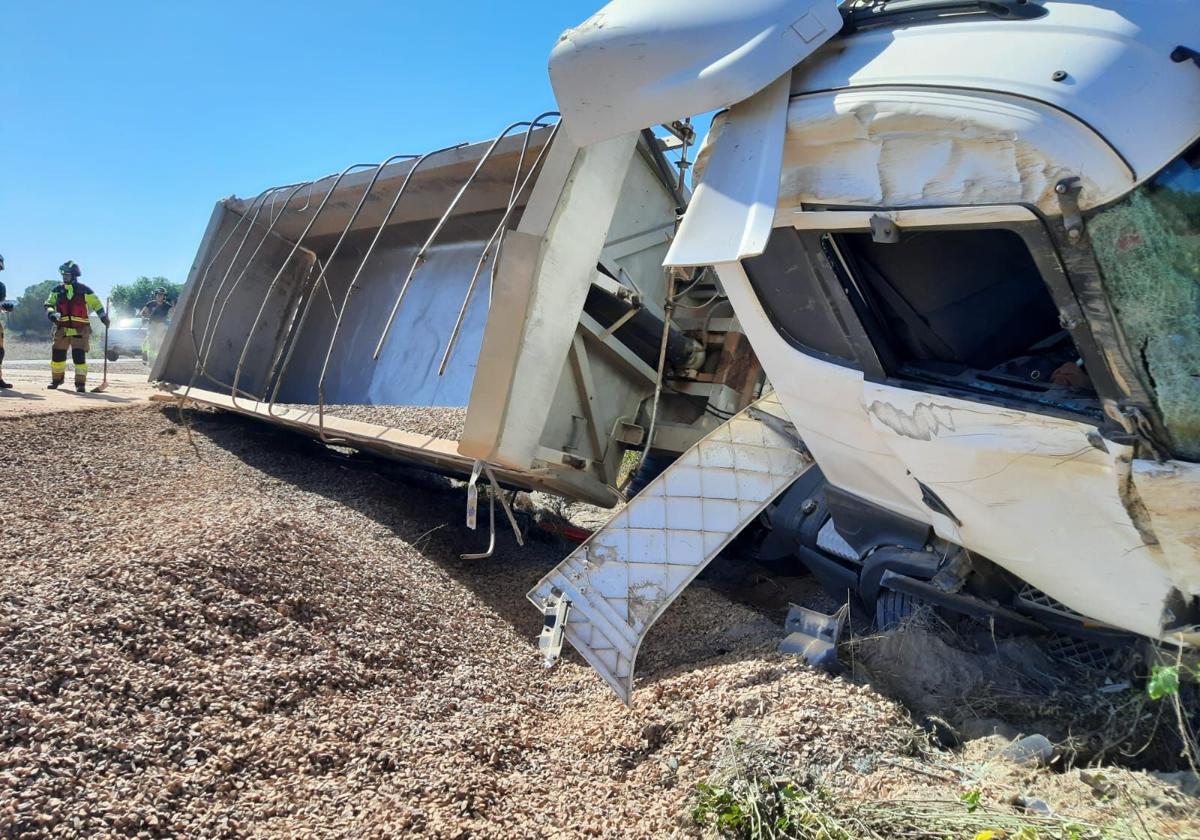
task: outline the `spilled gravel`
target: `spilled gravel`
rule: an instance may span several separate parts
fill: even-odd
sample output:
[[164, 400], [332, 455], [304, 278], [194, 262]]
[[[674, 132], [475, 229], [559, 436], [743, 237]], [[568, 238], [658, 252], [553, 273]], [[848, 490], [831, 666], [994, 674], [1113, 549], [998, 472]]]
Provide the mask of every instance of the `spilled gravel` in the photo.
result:
[[8, 454], [0, 602], [0, 836], [391, 837], [417, 833], [443, 837], [607, 836], [654, 837], [693, 830], [688, 816], [692, 789], [710, 770], [714, 752], [735, 719], [751, 718], [815, 768], [901, 747], [909, 735], [901, 708], [864, 687], [836, 683], [773, 654], [778, 626], [701, 585], [686, 593], [647, 642], [636, 708], [627, 711], [574, 656], [545, 672], [531, 644], [541, 620], [522, 595], [564, 552], [541, 545], [519, 550], [505, 538], [499, 557], [485, 563], [459, 561], [459, 552], [478, 549], [484, 535], [462, 533], [462, 493], [440, 482], [404, 484], [315, 455], [311, 444], [237, 417], [195, 412], [190, 436], [170, 408], [147, 407], [4, 421], [0, 431]]
[[[442, 439], [460, 440], [463, 434], [467, 411], [465, 407], [443, 407], [349, 404], [332, 404], [324, 406], [324, 413], [333, 417], [373, 424]], [[281, 407], [317, 412], [320, 407], [315, 404], [288, 404]]]
[[[480, 550], [487, 537], [462, 530], [464, 493], [447, 481], [331, 457], [309, 441], [233, 415], [191, 411], [189, 428], [177, 423], [175, 407], [147, 406], [0, 420], [0, 445], [6, 455], [0, 572], [0, 837], [391, 838], [395, 836], [685, 838], [699, 833], [690, 815], [697, 784], [711, 778], [730, 739], [750, 730], [835, 797], [957, 803], [961, 791], [977, 788], [1007, 811], [1013, 793], [1036, 793], [1047, 778], [1025, 768], [987, 773], [951, 754], [917, 752], [908, 713], [867, 686], [819, 674], [775, 652], [779, 623], [701, 583], [687, 590], [643, 645], [634, 709], [626, 709], [574, 654], [545, 672], [532, 643], [541, 621], [523, 595], [567, 550], [537, 543], [519, 550], [506, 533], [492, 561], [461, 562], [459, 553]], [[1140, 775], [1142, 820], [1168, 819], [1192, 829], [1192, 800]], [[1075, 781], [1069, 794], [1048, 786], [1055, 807], [1091, 789]], [[1111, 799], [1088, 804], [1089, 816], [1125, 806]], [[1135, 778], [1112, 770], [1112, 785]]]

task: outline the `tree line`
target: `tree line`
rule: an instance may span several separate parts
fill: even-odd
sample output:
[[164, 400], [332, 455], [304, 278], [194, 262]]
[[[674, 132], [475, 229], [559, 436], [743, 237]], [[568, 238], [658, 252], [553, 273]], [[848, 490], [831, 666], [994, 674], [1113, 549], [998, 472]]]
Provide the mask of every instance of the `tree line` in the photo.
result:
[[[167, 289], [167, 300], [177, 301], [184, 285], [180, 283], [174, 283], [161, 276], [152, 277], [140, 276], [130, 283], [114, 285], [109, 296], [112, 318], [135, 315], [147, 301], [153, 297], [153, 289], [161, 287]], [[61, 281], [55, 280], [45, 280], [30, 286], [16, 299], [14, 310], [9, 314], [7, 329], [16, 334], [35, 334], [48, 333], [49, 328], [44, 309], [44, 303], [51, 291]]]

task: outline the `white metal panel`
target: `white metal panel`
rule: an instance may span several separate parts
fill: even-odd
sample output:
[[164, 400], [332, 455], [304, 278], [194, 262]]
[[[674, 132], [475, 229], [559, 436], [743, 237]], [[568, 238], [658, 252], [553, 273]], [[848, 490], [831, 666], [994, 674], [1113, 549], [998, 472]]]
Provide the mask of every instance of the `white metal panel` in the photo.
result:
[[[776, 396], [764, 397], [704, 438], [660, 475], [611, 520], [537, 584], [527, 597], [540, 608], [549, 598], [563, 596], [571, 603], [564, 635], [626, 703], [630, 703], [637, 652], [650, 627], [705, 566], [780, 493], [813, 464], [797, 439], [785, 432], [786, 415]], [[759, 411], [779, 419], [779, 424], [755, 416]]]
[[666, 259], [666, 265], [695, 266], [740, 259], [761, 254], [765, 248], [773, 226], [778, 195], [788, 108], [789, 77], [785, 75], [751, 98], [733, 108], [717, 133], [709, 135], [708, 165], [705, 177], [697, 186], [682, 223]]
[[744, 0], [735, 4], [724, 0], [614, 0], [582, 24], [563, 33], [549, 60], [549, 73], [567, 133], [582, 146], [617, 135], [728, 106], [752, 96], [803, 60], [843, 26], [836, 0]]
[[[796, 69], [793, 93], [885, 86], [935, 86], [1004, 92], [1043, 102], [1090, 125], [1130, 163], [1139, 181], [1152, 175], [1200, 135], [1200, 69], [1189, 61], [1173, 62], [1169, 55], [1178, 44], [1200, 49], [1200, 4], [1192, 0], [1122, 0], [1118, 2], [1051, 2], [1043, 4], [1049, 14], [1034, 20], [959, 19], [902, 27], [881, 27], [836, 40]], [[1056, 82], [1055, 71], [1065, 71], [1066, 77]]]
[[1090, 617], [1154, 638], [1160, 634], [1163, 608], [1173, 584], [1159, 547], [1145, 544], [1120, 496], [1132, 449], [1106, 441], [1107, 452], [1092, 445], [1087, 437], [1096, 427], [1087, 423], [868, 382], [864, 384], [865, 409], [880, 437], [919, 481], [931, 488], [963, 524], [935, 515], [932, 522], [939, 535], [982, 554], [1062, 603]]
[[1159, 541], [1169, 566], [1169, 573], [1182, 593], [1200, 597], [1200, 464], [1176, 461], [1158, 462], [1143, 460], [1134, 460], [1131, 469], [1133, 483], [1149, 515], [1154, 534]]

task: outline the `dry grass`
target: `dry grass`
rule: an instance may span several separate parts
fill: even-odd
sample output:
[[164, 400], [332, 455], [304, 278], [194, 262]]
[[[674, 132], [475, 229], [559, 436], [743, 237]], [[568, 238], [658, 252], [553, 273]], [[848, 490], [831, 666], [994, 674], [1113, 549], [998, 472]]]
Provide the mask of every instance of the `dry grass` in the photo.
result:
[[[43, 360], [49, 363], [51, 352], [51, 340], [48, 335], [44, 338], [33, 339], [26, 336], [17, 337], [11, 333], [5, 333], [5, 361]], [[93, 335], [88, 356], [89, 360], [103, 358], [103, 337], [102, 332], [99, 336]]]

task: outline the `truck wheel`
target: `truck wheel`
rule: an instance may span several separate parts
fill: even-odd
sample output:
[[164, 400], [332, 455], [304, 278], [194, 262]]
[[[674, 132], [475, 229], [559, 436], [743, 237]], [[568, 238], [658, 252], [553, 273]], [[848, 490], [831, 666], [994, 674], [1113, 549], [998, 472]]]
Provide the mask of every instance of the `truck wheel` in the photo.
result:
[[922, 602], [910, 595], [882, 588], [876, 601], [875, 608], [875, 619], [876, 629], [881, 632], [891, 631], [898, 627], [921, 606]]
[[106, 352], [106, 356], [109, 361], [114, 362], [118, 361], [119, 357], [119, 353], [115, 350], [109, 350]]

